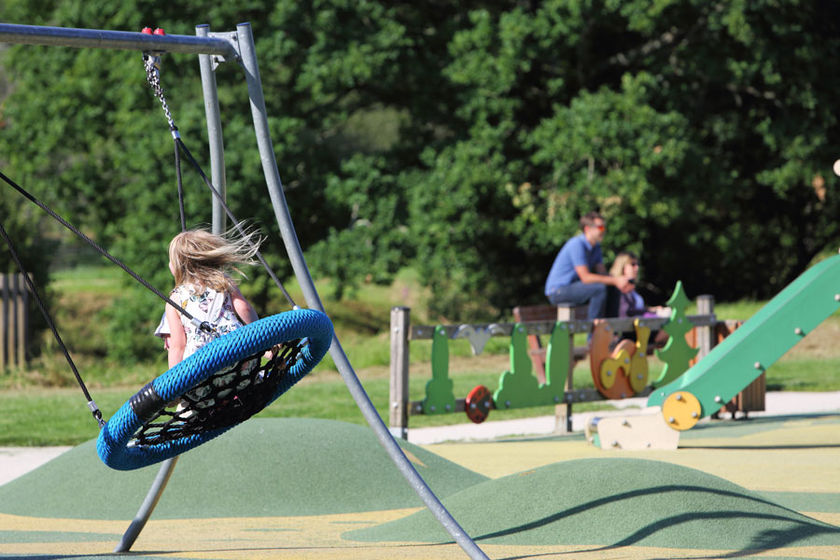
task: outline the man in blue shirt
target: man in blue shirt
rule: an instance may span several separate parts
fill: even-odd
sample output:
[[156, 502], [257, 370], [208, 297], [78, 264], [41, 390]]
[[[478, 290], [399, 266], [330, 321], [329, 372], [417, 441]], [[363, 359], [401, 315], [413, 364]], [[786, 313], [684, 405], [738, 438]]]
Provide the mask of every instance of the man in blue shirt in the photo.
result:
[[597, 212], [589, 212], [580, 219], [582, 233], [568, 240], [560, 250], [552, 266], [545, 284], [545, 294], [551, 304], [569, 303], [577, 305], [588, 303], [588, 319], [594, 319], [605, 315], [607, 299], [607, 286], [613, 286], [624, 294], [631, 291], [634, 286], [628, 277], [616, 277], [608, 275], [603, 260], [600, 244], [605, 234], [606, 227], [604, 218]]

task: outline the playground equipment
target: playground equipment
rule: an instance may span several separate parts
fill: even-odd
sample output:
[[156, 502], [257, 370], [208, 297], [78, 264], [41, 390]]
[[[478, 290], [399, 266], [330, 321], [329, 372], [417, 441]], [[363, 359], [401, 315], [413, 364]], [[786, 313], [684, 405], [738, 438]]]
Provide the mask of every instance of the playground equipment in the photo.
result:
[[[224, 170], [220, 115], [214, 71], [219, 62], [233, 61], [242, 67], [247, 86], [256, 139], [269, 195], [291, 264], [309, 307], [322, 314], [323, 307], [304, 259], [285, 199], [274, 154], [251, 28], [247, 23], [239, 24], [235, 32], [211, 34], [207, 25], [196, 27], [196, 37], [185, 36], [6, 24], [0, 23], [0, 42], [9, 43], [133, 50], [152, 53], [186, 53], [199, 55], [209, 138], [213, 180], [224, 191]], [[440, 523], [471, 558], [487, 558], [444, 507], [424, 482], [383, 424], [342, 349], [337, 337], [332, 333], [330, 350], [331, 355], [349, 390], [369, 424], [395, 464]], [[128, 551], [150, 515], [175, 465], [174, 459], [168, 459], [163, 465], [140, 510], [115, 551], [120, 552]], [[221, 205], [214, 200], [213, 226], [218, 234], [222, 222]]]
[[[508, 409], [547, 405], [556, 405], [557, 431], [571, 431], [571, 406], [575, 403], [649, 395], [654, 387], [665, 384], [688, 369], [691, 359], [709, 352], [714, 339], [712, 334], [718, 323], [713, 311], [713, 298], [704, 295], [697, 299], [702, 313], [689, 317], [684, 314], [689, 303], [680, 282], [668, 303], [672, 310], [670, 317], [634, 319], [610, 319], [591, 321], [575, 319], [575, 307], [561, 305], [556, 308], [557, 321], [424, 326], [410, 324], [410, 309], [402, 307], [393, 308], [391, 314], [391, 388], [390, 427], [394, 436], [406, 438], [410, 415], [464, 412], [472, 422], [483, 422], [493, 409]], [[510, 369], [500, 374], [497, 390], [493, 391], [482, 385], [473, 388], [465, 398], [456, 398], [449, 374], [449, 339], [468, 339], [474, 354], [479, 354], [492, 336], [510, 336]], [[425, 397], [417, 401], [408, 401], [408, 351], [410, 340], [432, 339], [431, 358], [432, 379], [426, 384]], [[575, 362], [586, 354], [586, 349], [574, 348], [574, 333], [585, 333], [594, 329], [589, 358], [594, 388], [573, 388], [573, 369]], [[648, 343], [651, 331], [662, 328], [672, 337], [656, 355], [667, 365], [658, 379], [649, 379], [648, 359], [650, 350]], [[536, 345], [527, 340], [537, 335], [549, 335], [544, 361], [545, 377], [543, 382], [534, 375], [531, 357]], [[611, 348], [615, 332], [636, 331], [636, 341], [623, 340]], [[689, 347], [685, 335], [694, 329], [697, 348]]]
[[[660, 388], [650, 395], [648, 406], [662, 405], [667, 420], [667, 410], [683, 401], [695, 401], [700, 408], [699, 418], [716, 412], [742, 388], [758, 376], [840, 307], [840, 254], [823, 261], [807, 270], [778, 294], [759, 311], [684, 375], [670, 384]], [[687, 422], [689, 429], [696, 422]]]
[[692, 428], [701, 419], [717, 412], [739, 392], [763, 373], [777, 360], [840, 307], [840, 254], [812, 266], [786, 287], [760, 310], [684, 374], [671, 382], [658, 388], [649, 396], [647, 418], [643, 422], [636, 418], [618, 430], [612, 420], [596, 419], [587, 430], [594, 443], [604, 448], [617, 448], [628, 449], [658, 445], [676, 447], [677, 441], [672, 437], [667, 443], [642, 434], [656, 421], [677, 433]]
[[[273, 402], [307, 374], [327, 352], [333, 333], [332, 325], [325, 314], [313, 310], [299, 309], [261, 319], [214, 340], [148, 384], [125, 403], [100, 430], [97, 446], [98, 453], [105, 464], [118, 470], [131, 470], [172, 458], [223, 433], [239, 423], [246, 420]], [[273, 347], [271, 359], [262, 364], [262, 354]]]

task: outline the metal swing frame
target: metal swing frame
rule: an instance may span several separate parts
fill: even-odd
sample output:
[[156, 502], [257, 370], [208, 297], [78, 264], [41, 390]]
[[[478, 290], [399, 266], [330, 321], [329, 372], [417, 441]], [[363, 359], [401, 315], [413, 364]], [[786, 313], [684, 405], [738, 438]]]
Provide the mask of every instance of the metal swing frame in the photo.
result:
[[[183, 35], [158, 35], [133, 32], [23, 25], [0, 23], [0, 42], [6, 43], [89, 48], [133, 50], [144, 52], [198, 54], [209, 142], [212, 182], [224, 197], [226, 190], [222, 129], [215, 74], [215, 68], [222, 62], [235, 59], [243, 69], [249, 97], [254, 129], [266, 184], [276, 219], [296, 277], [309, 307], [324, 312], [324, 308], [304, 258], [285, 198], [269, 131], [267, 114], [251, 27], [249, 23], [238, 24], [234, 32], [211, 33], [209, 25], [197, 25], [195, 37]], [[334, 333], [330, 353], [348, 389], [368, 423], [398, 469], [439, 522], [471, 559], [484, 559], [488, 558], [446, 509], [412, 465], [379, 416], [357, 376], [336, 335]], [[174, 469], [177, 457], [163, 463], [138, 512], [114, 552], [127, 552], [141, 532], [155, 507]], [[225, 215], [222, 203], [214, 198], [212, 202], [212, 230], [218, 234], [225, 229]]]

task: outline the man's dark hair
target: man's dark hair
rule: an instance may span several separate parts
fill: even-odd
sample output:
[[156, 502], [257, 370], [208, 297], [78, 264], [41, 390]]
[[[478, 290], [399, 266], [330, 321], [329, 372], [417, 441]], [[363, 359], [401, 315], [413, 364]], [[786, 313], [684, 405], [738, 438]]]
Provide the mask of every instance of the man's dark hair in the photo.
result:
[[596, 220], [604, 221], [604, 219], [600, 213], [596, 211], [591, 211], [583, 215], [580, 219], [580, 226], [582, 230], [587, 226], [591, 226], [595, 225]]

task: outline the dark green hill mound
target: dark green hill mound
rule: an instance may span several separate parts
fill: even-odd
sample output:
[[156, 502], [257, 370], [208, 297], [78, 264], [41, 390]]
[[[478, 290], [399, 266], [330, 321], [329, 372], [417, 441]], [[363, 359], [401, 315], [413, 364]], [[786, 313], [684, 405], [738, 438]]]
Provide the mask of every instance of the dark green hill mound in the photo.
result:
[[[479, 543], [518, 545], [600, 545], [607, 547], [635, 545], [690, 548], [750, 550], [790, 546], [823, 545], [840, 546], [840, 528], [825, 524], [773, 503], [760, 495], [722, 479], [697, 470], [658, 461], [617, 458], [597, 458], [556, 463], [537, 469], [478, 484], [443, 500], [444, 504], [467, 532]], [[360, 541], [450, 542], [449, 538], [427, 510], [423, 510], [405, 518], [375, 527], [345, 533], [344, 538]]]
[[[207, 518], [237, 516], [313, 515], [381, 510], [421, 506], [421, 502], [397, 469], [369, 428], [335, 421], [310, 419], [251, 419], [222, 436], [181, 456], [154, 514], [155, 518]], [[129, 472], [114, 471], [102, 464], [95, 451], [95, 441], [89, 441], [0, 488], [0, 512], [28, 516], [91, 519], [132, 519], [160, 468], [156, 465]], [[488, 479], [406, 442], [404, 447], [415, 468], [438, 496], [442, 498]]]

